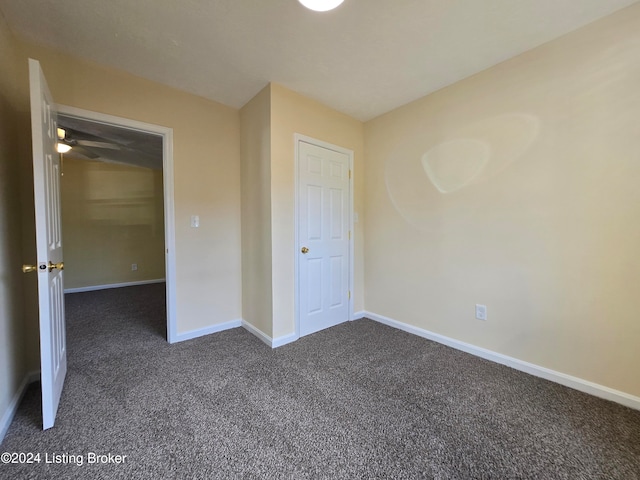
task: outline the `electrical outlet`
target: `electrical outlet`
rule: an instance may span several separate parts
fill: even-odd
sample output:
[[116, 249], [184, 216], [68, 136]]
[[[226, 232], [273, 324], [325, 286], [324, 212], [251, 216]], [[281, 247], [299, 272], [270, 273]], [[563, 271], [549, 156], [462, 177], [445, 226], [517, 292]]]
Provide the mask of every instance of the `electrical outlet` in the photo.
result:
[[486, 321], [487, 319], [487, 309], [486, 305], [476, 304], [475, 307], [475, 317], [476, 319]]
[[137, 271], [138, 269], [138, 265], [136, 263], [132, 263], [134, 264], [131, 264], [131, 271]]

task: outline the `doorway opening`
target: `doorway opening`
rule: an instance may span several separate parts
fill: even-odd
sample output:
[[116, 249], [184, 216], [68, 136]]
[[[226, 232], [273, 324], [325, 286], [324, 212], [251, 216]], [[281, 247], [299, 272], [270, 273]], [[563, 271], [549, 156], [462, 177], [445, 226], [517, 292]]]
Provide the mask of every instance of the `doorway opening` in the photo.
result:
[[165, 282], [166, 306], [166, 340], [173, 344], [177, 338], [175, 291], [175, 240], [174, 217], [172, 129], [81, 109], [58, 105], [58, 135], [64, 135], [64, 142], [72, 146], [71, 150], [63, 155], [62, 169], [63, 197], [63, 216], [66, 263], [65, 293], [72, 293]]

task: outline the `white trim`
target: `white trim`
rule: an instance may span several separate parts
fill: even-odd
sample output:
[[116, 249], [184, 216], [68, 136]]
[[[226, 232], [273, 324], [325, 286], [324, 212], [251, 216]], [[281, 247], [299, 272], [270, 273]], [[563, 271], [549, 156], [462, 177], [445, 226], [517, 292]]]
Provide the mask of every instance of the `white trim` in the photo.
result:
[[354, 212], [354, 151], [298, 133], [294, 133], [294, 230], [295, 234], [294, 259], [294, 299], [295, 331], [293, 334], [279, 338], [287, 338], [295, 335], [295, 342], [300, 336], [300, 304], [299, 299], [300, 293], [299, 286], [299, 257], [298, 253], [301, 248], [299, 238], [299, 201], [298, 197], [299, 181], [299, 143], [303, 142], [347, 155], [349, 158], [349, 170], [352, 172], [349, 180], [349, 228], [351, 232], [351, 237], [349, 241], [349, 288], [351, 295], [349, 302], [348, 317], [345, 321], [354, 320], [354, 315], [353, 311], [354, 305], [354, 274], [355, 270], [354, 255], [355, 236], [354, 219], [353, 210]]
[[163, 138], [163, 169], [164, 203], [165, 249], [165, 262], [167, 325], [167, 342], [172, 343], [180, 340], [177, 332], [176, 281], [176, 256], [174, 191], [173, 128], [166, 127], [101, 113], [58, 104], [58, 113], [64, 115], [93, 121], [101, 123], [159, 135]]
[[64, 294], [73, 293], [77, 293], [93, 291], [116, 288], [135, 286], [141, 285], [163, 283], [165, 282], [165, 279], [154, 279], [152, 280], [148, 280], [129, 282], [110, 284], [98, 285], [82, 287], [64, 289]]
[[272, 348], [273, 339], [269, 336], [245, 320], [242, 320], [242, 327], [246, 329], [247, 331], [255, 336], [268, 346]]
[[211, 326], [182, 333], [178, 333], [174, 338], [174, 343], [185, 341], [208, 335], [235, 328], [242, 326], [242, 320], [238, 319]]
[[463, 342], [380, 315], [370, 312], [364, 312], [365, 317], [375, 321], [436, 342], [515, 369], [568, 387], [601, 398], [615, 402], [640, 411], [640, 397], [636, 396], [579, 378], [556, 371]]
[[354, 280], [355, 276], [355, 235], [354, 212], [354, 181], [355, 177], [354, 164], [354, 152], [351, 150], [346, 150], [349, 157], [349, 169], [350, 173], [349, 178], [349, 227], [350, 231], [349, 246], [349, 299], [348, 320], [354, 320], [354, 312], [355, 290]]
[[299, 258], [298, 253], [300, 248], [299, 231], [299, 217], [300, 213], [299, 198], [299, 144], [301, 137], [298, 133], [294, 133], [294, 322], [295, 334], [300, 336], [300, 305]]
[[272, 348], [278, 348], [280, 347], [296, 341], [300, 338], [299, 337], [294, 331], [293, 333], [279, 337], [276, 338], [272, 340]]
[[36, 381], [40, 380], [40, 371], [36, 371], [26, 374], [22, 382], [16, 392], [13, 398], [0, 420], [0, 444], [2, 443], [9, 429], [28, 386]]
[[359, 312], [354, 312], [352, 320], [358, 320], [363, 318], [366, 317], [367, 313], [366, 311], [357, 311]]
[[290, 334], [279, 337], [274, 339], [269, 336], [260, 330], [256, 327], [244, 320], [242, 320], [242, 327], [246, 329], [250, 333], [254, 335], [264, 343], [268, 346], [273, 349], [280, 347], [293, 342], [299, 339], [299, 336], [294, 332]]

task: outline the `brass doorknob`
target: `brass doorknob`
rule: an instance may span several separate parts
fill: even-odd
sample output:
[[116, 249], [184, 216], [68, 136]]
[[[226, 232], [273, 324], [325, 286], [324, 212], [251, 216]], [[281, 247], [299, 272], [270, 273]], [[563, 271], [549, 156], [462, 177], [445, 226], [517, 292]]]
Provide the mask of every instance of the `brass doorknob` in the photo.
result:
[[55, 269], [64, 270], [64, 262], [59, 262], [54, 264], [50, 261], [49, 260], [48, 268], [49, 272], [53, 271]]
[[22, 267], [23, 274], [24, 273], [29, 273], [33, 272], [37, 270], [37, 266], [24, 264]]
[[302, 247], [301, 250], [302, 253], [305, 254], [309, 252], [309, 249], [306, 247]]

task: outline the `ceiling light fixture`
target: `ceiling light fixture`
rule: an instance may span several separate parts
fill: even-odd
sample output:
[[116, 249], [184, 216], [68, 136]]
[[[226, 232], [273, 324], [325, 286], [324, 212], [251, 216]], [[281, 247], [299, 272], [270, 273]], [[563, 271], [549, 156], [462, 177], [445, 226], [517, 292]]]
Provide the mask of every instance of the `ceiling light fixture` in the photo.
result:
[[57, 130], [57, 134], [59, 141], [56, 145], [56, 148], [57, 152], [62, 154], [65, 153], [69, 152], [72, 148], [72, 146], [65, 142], [66, 134], [66, 130], [58, 127]]
[[344, 0], [298, 0], [301, 4], [307, 8], [315, 11], [322, 12], [328, 11], [337, 8], [341, 4], [342, 4]]
[[59, 142], [56, 146], [58, 154], [59, 153], [66, 153], [70, 151], [72, 147], [69, 145], [68, 144]]

